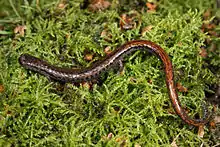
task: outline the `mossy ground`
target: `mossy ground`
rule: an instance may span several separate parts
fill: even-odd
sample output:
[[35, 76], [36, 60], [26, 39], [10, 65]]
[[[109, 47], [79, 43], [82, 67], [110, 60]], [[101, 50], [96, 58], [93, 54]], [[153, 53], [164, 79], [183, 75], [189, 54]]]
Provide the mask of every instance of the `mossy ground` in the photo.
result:
[[[149, 13], [145, 10], [138, 10], [140, 25], [131, 30], [122, 31], [119, 26], [120, 14], [125, 13], [131, 13], [135, 6], [119, 6], [117, 0], [112, 0], [112, 7], [106, 10], [95, 13], [80, 9], [81, 0], [70, 1], [64, 9], [57, 8], [60, 1], [54, 0], [46, 1], [22, 1], [2, 0], [0, 11], [5, 16], [0, 20], [0, 24], [5, 28], [1, 31], [0, 46], [0, 84], [5, 88], [0, 94], [0, 146], [124, 146], [169, 146], [174, 142], [179, 146], [206, 146], [218, 144], [211, 140], [212, 136], [208, 128], [205, 128], [205, 134], [203, 138], [198, 137], [197, 133], [198, 129], [190, 127], [184, 123], [178, 116], [174, 114], [168, 96], [162, 64], [153, 54], [138, 52], [126, 58], [124, 72], [121, 76], [110, 71], [106, 79], [101, 86], [93, 85], [92, 90], [82, 86], [77, 87], [72, 84], [66, 84], [63, 89], [58, 83], [52, 82], [45, 77], [25, 69], [18, 64], [18, 56], [23, 53], [28, 53], [46, 60], [53, 64], [70, 67], [87, 66], [105, 55], [104, 48], [110, 46], [112, 50], [129, 40], [140, 39], [150, 40], [160, 45], [169, 54], [174, 66], [175, 81], [188, 88], [188, 92], [179, 94], [182, 105], [187, 107], [192, 117], [201, 112], [202, 102], [209, 85], [217, 83], [217, 76], [211, 72], [208, 68], [204, 68], [204, 60], [199, 54], [200, 48], [205, 45], [204, 41], [209, 36], [200, 30], [203, 23], [202, 15], [207, 8], [212, 8], [216, 1], [198, 0], [159, 0], [157, 12]], [[26, 25], [25, 36], [14, 35], [13, 30], [17, 25]], [[91, 62], [86, 61], [84, 57], [86, 51], [95, 55]], [[110, 37], [106, 39], [100, 35], [104, 29]], [[152, 26], [150, 30], [141, 35], [142, 29], [148, 26]], [[107, 136], [112, 133], [112, 138]]]

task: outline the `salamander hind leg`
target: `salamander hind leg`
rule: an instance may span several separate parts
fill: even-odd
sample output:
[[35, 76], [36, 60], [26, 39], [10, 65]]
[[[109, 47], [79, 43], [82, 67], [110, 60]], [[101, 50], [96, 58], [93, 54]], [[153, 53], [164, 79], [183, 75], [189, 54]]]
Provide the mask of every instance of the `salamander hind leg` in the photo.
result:
[[115, 65], [114, 68], [115, 72], [116, 70], [118, 75], [119, 73], [119, 75], [123, 74], [124, 69], [124, 65], [122, 60], [118, 60]]

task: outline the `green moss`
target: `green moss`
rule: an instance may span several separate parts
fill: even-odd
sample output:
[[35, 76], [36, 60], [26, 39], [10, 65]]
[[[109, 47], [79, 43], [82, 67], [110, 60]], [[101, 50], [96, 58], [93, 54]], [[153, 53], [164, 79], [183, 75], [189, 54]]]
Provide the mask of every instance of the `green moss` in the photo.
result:
[[[59, 10], [56, 5], [60, 2], [55, 1], [42, 1], [38, 6], [34, 0], [30, 3], [20, 3], [22, 9], [17, 9], [16, 13], [7, 9], [11, 15], [4, 18], [1, 24], [7, 27], [7, 32], [13, 32], [13, 27], [20, 24], [26, 25], [27, 29], [24, 37], [6, 35], [1, 37], [0, 60], [0, 83], [5, 87], [5, 91], [0, 94], [0, 128], [1, 132], [0, 145], [17, 146], [117, 146], [124, 144], [131, 146], [135, 145], [148, 146], [169, 146], [175, 139], [177, 146], [198, 146], [203, 143], [207, 144], [210, 137], [208, 129], [203, 139], [198, 137], [196, 128], [191, 128], [183, 122], [177, 115], [169, 113], [171, 106], [168, 96], [161, 62], [154, 56], [148, 53], [145, 54], [138, 52], [126, 58], [124, 74], [120, 75], [110, 72], [102, 86], [94, 85], [93, 91], [82, 87], [76, 87], [71, 84], [66, 84], [64, 90], [60, 90], [59, 85], [36, 73], [26, 70], [20, 66], [17, 59], [21, 53], [29, 53], [47, 60], [51, 63], [62, 66], [87, 66], [105, 55], [103, 47], [110, 46], [112, 50], [129, 40], [138, 39], [144, 39], [153, 41], [163, 47], [170, 56], [174, 66], [175, 80], [183, 84], [189, 91], [185, 94], [179, 92], [181, 103], [189, 108], [191, 117], [201, 111], [201, 103], [204, 97], [204, 91], [208, 85], [217, 82], [216, 78], [209, 69], [203, 68], [204, 61], [199, 55], [199, 50], [207, 36], [200, 31], [202, 23], [202, 12], [213, 4], [199, 1], [161, 1], [157, 13], [140, 12], [141, 25], [133, 30], [121, 31], [119, 25], [120, 8], [115, 9], [111, 8], [104, 11], [93, 13], [79, 9], [79, 1], [70, 2], [64, 10]], [[95, 58], [89, 64], [84, 58], [84, 51], [95, 53]], [[109, 34], [110, 42], [106, 41], [100, 34], [105, 29]], [[18, 23], [7, 25], [7, 20], [12, 16], [18, 19]], [[142, 35], [139, 34], [145, 26], [152, 26], [151, 30]], [[110, 139], [106, 136], [112, 132], [114, 136]], [[4, 3], [8, 9], [9, 3]], [[126, 7], [127, 12], [131, 10]]]

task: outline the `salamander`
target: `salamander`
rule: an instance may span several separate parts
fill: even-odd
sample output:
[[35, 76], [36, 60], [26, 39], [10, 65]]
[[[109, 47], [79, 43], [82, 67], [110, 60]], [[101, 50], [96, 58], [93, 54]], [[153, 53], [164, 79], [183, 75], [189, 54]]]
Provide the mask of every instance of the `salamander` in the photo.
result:
[[105, 72], [114, 65], [121, 65], [124, 57], [130, 53], [139, 50], [144, 51], [148, 51], [154, 53], [162, 61], [164, 68], [166, 85], [168, 89], [169, 97], [171, 101], [173, 107], [177, 115], [185, 122], [190, 125], [196, 126], [200, 126], [205, 124], [209, 122], [209, 117], [201, 119], [194, 119], [189, 117], [187, 113], [182, 107], [179, 100], [174, 80], [174, 76], [173, 71], [172, 64], [167, 53], [158, 45], [150, 41], [144, 40], [132, 40], [134, 41], [129, 41], [118, 48], [109, 55], [99, 62], [88, 67], [80, 69], [75, 69], [65, 68], [59, 67], [52, 65], [45, 61], [28, 54], [23, 54], [19, 57], [19, 61], [22, 66], [26, 68], [39, 73], [57, 81], [63, 82], [67, 83], [67, 82], [71, 83], [78, 82], [91, 81], [99, 76], [103, 72]]

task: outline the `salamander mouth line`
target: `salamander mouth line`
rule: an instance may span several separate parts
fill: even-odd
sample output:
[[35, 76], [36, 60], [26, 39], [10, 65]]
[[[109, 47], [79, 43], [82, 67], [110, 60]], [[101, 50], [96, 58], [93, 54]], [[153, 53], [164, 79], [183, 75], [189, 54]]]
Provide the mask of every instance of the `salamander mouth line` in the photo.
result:
[[104, 72], [111, 67], [116, 64], [121, 67], [124, 56], [134, 51], [140, 50], [143, 51], [148, 51], [153, 53], [162, 61], [164, 68], [166, 85], [167, 85], [169, 96], [173, 107], [177, 115], [186, 123], [190, 125], [196, 126], [200, 126], [205, 124], [209, 122], [210, 116], [205, 115], [203, 119], [196, 119], [190, 118], [186, 112], [182, 107], [179, 100], [175, 85], [173, 71], [172, 64], [166, 52], [158, 45], [150, 41], [144, 40], [132, 40], [134, 41], [129, 41], [117, 49], [108, 56], [105, 57], [102, 61], [87, 68], [81, 69], [73, 69], [57, 67], [52, 65], [45, 61], [28, 54], [22, 54], [19, 58], [19, 63], [25, 68], [39, 73], [50, 78], [60, 82], [65, 82], [65, 83], [69, 82], [74, 83], [79, 82], [90, 81], [96, 79], [100, 74], [100, 73]]

